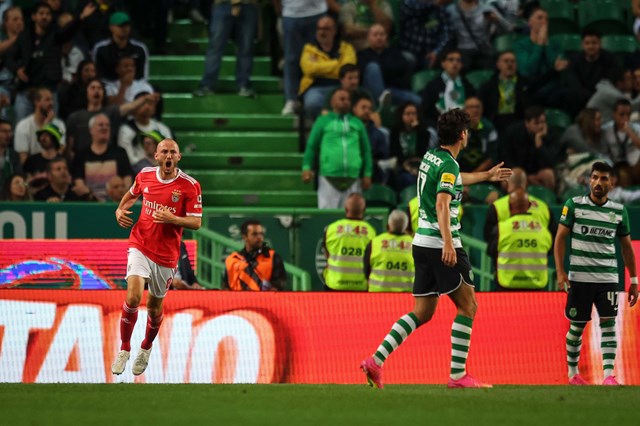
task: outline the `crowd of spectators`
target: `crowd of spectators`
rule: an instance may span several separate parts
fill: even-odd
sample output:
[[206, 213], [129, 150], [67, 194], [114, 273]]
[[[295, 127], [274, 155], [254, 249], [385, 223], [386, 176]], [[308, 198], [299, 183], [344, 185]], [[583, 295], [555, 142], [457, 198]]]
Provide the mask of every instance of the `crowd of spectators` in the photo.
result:
[[[560, 198], [566, 190], [583, 186], [585, 165], [602, 159], [614, 165], [620, 187], [640, 185], [640, 113], [640, 48], [624, 55], [601, 48], [604, 35], [593, 25], [571, 31], [581, 39], [580, 50], [568, 50], [555, 35], [570, 30], [559, 30], [540, 0], [273, 0], [272, 5], [282, 37], [284, 98], [283, 115], [297, 114], [309, 125], [303, 179], [320, 185], [318, 206], [343, 206], [344, 194], [366, 190], [372, 183], [386, 185], [399, 193], [415, 184], [418, 164], [426, 150], [438, 145], [433, 127], [440, 113], [453, 108], [464, 108], [473, 120], [468, 147], [459, 160], [464, 171], [482, 171], [499, 161], [526, 172], [530, 185], [542, 186]], [[74, 2], [47, 0], [21, 10], [8, 0], [1, 3], [2, 33], [0, 40], [0, 104], [3, 120], [0, 124], [1, 184], [14, 174], [25, 173], [26, 182], [44, 183], [47, 162], [58, 156], [65, 158], [72, 175], [71, 191], [81, 197], [88, 188], [95, 199], [106, 200], [106, 184], [114, 175], [126, 180], [152, 161], [153, 146], [159, 137], [171, 136], [171, 130], [160, 120], [162, 96], [149, 82], [149, 48], [135, 37], [136, 23], [144, 32], [148, 23], [131, 21], [140, 13], [139, 2], [80, 0]], [[256, 96], [251, 80], [255, 38], [265, 4], [256, 0], [214, 0], [208, 13], [200, 1], [184, 1], [193, 24], [208, 24], [210, 37], [203, 74], [194, 96], [214, 96], [225, 45], [233, 37], [237, 48], [237, 94], [248, 97]], [[160, 1], [151, 19], [164, 24], [172, 20], [172, 2]], [[323, 156], [323, 152], [340, 140], [351, 140], [348, 154]], [[640, 25], [628, 23], [622, 31], [631, 37]], [[496, 48], [498, 38], [511, 39], [510, 48]], [[558, 124], [558, 114], [575, 121], [575, 125]], [[479, 71], [494, 72], [479, 80]], [[105, 137], [108, 143], [96, 152]], [[568, 0], [577, 5], [585, 0]]]
[[3, 200], [74, 201], [118, 201], [138, 171], [150, 162], [157, 143], [165, 137], [172, 137], [171, 130], [159, 120], [161, 94], [149, 82], [149, 51], [144, 43], [134, 38], [134, 24], [125, 1], [83, 0], [73, 2], [75, 9], [70, 6], [71, 2], [57, 0], [35, 1], [30, 7], [21, 8], [6, 0], [0, 4], [2, 20], [0, 42], [0, 182]]
[[[602, 48], [603, 37], [609, 36], [593, 25], [571, 31], [556, 28], [542, 2], [534, 0], [432, 0], [338, 0], [326, 2], [326, 15], [320, 1], [311, 20], [298, 21], [297, 36], [308, 38], [300, 51], [299, 69], [291, 64], [291, 46], [284, 45], [289, 71], [285, 70], [285, 88], [296, 84], [298, 80], [288, 78], [300, 70], [301, 77], [296, 98], [288, 88], [283, 115], [293, 114], [297, 109], [308, 122], [312, 139], [308, 139], [306, 156], [319, 147], [328, 148], [339, 135], [327, 132], [318, 140], [320, 127], [327, 125], [317, 117], [325, 113], [335, 91], [345, 87], [343, 77], [358, 67], [358, 87], [350, 87], [352, 113], [334, 113], [334, 121], [343, 123], [340, 133], [354, 139], [361, 130], [350, 119], [358, 116], [366, 126], [373, 168], [361, 167], [358, 174], [333, 175], [328, 184], [340, 180], [340, 186], [370, 181], [389, 186], [399, 194], [406, 188], [415, 185], [418, 165], [425, 151], [438, 145], [433, 129], [439, 114], [453, 108], [463, 108], [472, 117], [469, 145], [458, 160], [464, 172], [482, 171], [503, 160], [507, 167], [523, 169], [530, 185], [542, 187], [559, 201], [567, 191], [585, 187], [585, 168], [596, 161], [605, 161], [615, 166], [619, 187], [640, 185], [640, 126], [634, 123], [640, 118], [637, 108], [640, 103], [640, 49], [624, 54]], [[555, 35], [565, 32], [581, 40], [580, 48], [567, 49]], [[280, 9], [284, 20], [303, 2], [283, 1]], [[344, 157], [337, 155], [322, 159], [321, 168], [342, 162]], [[615, 33], [633, 36], [631, 24], [622, 23]], [[323, 191], [318, 192], [318, 206], [334, 206], [322, 199], [328, 182], [322, 182]], [[511, 47], [496, 49], [496, 39], [508, 37]], [[373, 109], [362, 114], [360, 98], [367, 98]], [[349, 159], [355, 164], [368, 164], [369, 159], [353, 157]], [[305, 162], [303, 180], [310, 181], [309, 164]], [[487, 76], [478, 81], [481, 71]], [[465, 192], [468, 201], [476, 201]], [[496, 195], [484, 200], [490, 203]]]

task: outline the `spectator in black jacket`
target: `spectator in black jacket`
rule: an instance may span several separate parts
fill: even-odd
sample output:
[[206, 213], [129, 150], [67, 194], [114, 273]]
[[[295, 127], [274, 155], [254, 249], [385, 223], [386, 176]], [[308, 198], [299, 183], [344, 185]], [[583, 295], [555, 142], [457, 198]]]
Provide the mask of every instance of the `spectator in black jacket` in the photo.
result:
[[118, 11], [126, 11], [124, 4], [124, 0], [79, 0], [76, 8], [77, 14], [88, 4], [94, 4], [96, 7], [96, 12], [88, 17], [83, 23], [81, 30], [82, 45], [83, 49], [91, 51], [97, 42], [110, 38], [111, 34], [109, 28], [109, 21], [112, 14]]
[[524, 121], [514, 123], [510, 126], [501, 135], [499, 142], [500, 149], [502, 153], [501, 157], [505, 163], [505, 167], [523, 169], [527, 175], [529, 184], [543, 186], [555, 191], [555, 177], [553, 169], [558, 159], [556, 157], [559, 153], [556, 146], [554, 138], [549, 134], [544, 109], [538, 106], [531, 106], [525, 112]]
[[422, 122], [422, 118], [417, 105], [413, 103], [406, 103], [396, 109], [396, 115], [394, 125], [391, 130], [390, 139], [390, 149], [391, 157], [396, 159], [397, 168], [395, 174], [395, 187], [400, 191], [408, 186], [416, 184], [419, 165], [430, 144], [431, 137], [427, 128]]
[[135, 80], [148, 80], [149, 76], [149, 66], [148, 61], [149, 55], [148, 50], [145, 44], [131, 38], [131, 21], [129, 15], [124, 12], [116, 12], [111, 15], [109, 22], [112, 38], [96, 43], [93, 50], [93, 57], [95, 61], [98, 74], [106, 83], [118, 80], [116, 69], [120, 57], [129, 57], [134, 58], [136, 71]]
[[[73, 20], [63, 28], [59, 28], [52, 20], [52, 9], [47, 3], [41, 2], [34, 7], [31, 17], [34, 24], [31, 30], [24, 30], [17, 39], [13, 57], [8, 60], [8, 65], [18, 79], [18, 93], [16, 97], [14, 106], [16, 123], [33, 112], [33, 107], [28, 96], [29, 90], [36, 87], [47, 87], [55, 94], [59, 83], [62, 79], [62, 45], [67, 41], [72, 39], [80, 25], [79, 20]], [[83, 10], [80, 16], [80, 21], [85, 19], [95, 11], [95, 6], [89, 3]], [[57, 112], [57, 101], [55, 107]]]
[[461, 76], [462, 64], [462, 57], [460, 51], [456, 49], [450, 49], [443, 51], [441, 58], [441, 66], [443, 70], [442, 75], [430, 81], [422, 93], [422, 107], [426, 115], [429, 120], [437, 120], [440, 114], [454, 108], [462, 108], [467, 97], [475, 95], [475, 89], [465, 78]]
[[391, 100], [393, 104], [398, 105], [409, 101], [418, 104], [422, 101], [420, 96], [411, 91], [410, 83], [413, 72], [412, 66], [399, 49], [388, 45], [387, 33], [381, 24], [373, 24], [369, 30], [367, 38], [368, 48], [358, 52], [358, 62], [361, 72], [363, 86], [367, 88], [380, 103], [387, 93], [391, 93]]
[[504, 51], [499, 55], [496, 63], [497, 71], [492, 78], [482, 85], [478, 94], [484, 106], [484, 116], [490, 120], [495, 126], [499, 133], [512, 124], [523, 119], [528, 100], [528, 80], [517, 72], [517, 64], [515, 54], [511, 51]]
[[596, 85], [603, 79], [611, 80], [611, 77], [615, 75], [619, 67], [619, 65], [614, 55], [610, 52], [601, 48], [601, 34], [597, 31], [588, 29], [583, 31], [582, 36], [582, 51], [576, 54], [571, 60], [568, 68], [567, 83], [573, 98], [581, 108], [584, 107], [596, 90]]

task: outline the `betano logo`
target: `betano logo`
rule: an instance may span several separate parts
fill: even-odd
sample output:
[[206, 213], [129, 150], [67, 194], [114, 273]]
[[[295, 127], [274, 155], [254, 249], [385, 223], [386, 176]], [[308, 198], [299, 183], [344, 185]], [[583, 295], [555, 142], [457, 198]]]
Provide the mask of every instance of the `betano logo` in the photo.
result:
[[[287, 339], [277, 339], [272, 322], [264, 314], [251, 310], [235, 310], [216, 315], [206, 316], [202, 310], [192, 309], [173, 312], [165, 317], [165, 321], [155, 342], [148, 369], [143, 376], [135, 378], [130, 371], [131, 361], [122, 376], [112, 376], [110, 366], [119, 348], [119, 311], [104, 313], [103, 306], [87, 304], [58, 305], [54, 303], [14, 300], [0, 300], [0, 366], [0, 382], [71, 383], [142, 382], [151, 383], [268, 383], [280, 381], [286, 354], [285, 348], [277, 346], [277, 341], [283, 342]], [[141, 309], [132, 339], [132, 347], [137, 349], [144, 336], [147, 312]]]

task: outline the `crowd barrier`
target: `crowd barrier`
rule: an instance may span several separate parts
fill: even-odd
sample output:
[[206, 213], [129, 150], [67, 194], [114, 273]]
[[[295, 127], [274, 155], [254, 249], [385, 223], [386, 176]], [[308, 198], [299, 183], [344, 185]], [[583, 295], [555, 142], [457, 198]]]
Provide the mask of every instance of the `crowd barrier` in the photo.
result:
[[[120, 310], [126, 293], [120, 290], [0, 290], [0, 382], [48, 383], [53, 382], [88, 383], [136, 382], [141, 383], [327, 383], [352, 384], [365, 383], [359, 368], [360, 361], [375, 350], [394, 322], [413, 307], [412, 295], [405, 294], [312, 293], [239, 293], [216, 291], [171, 291], [166, 299], [164, 322], [154, 346], [147, 372], [136, 378], [130, 374], [131, 361], [122, 377], [110, 374], [110, 365], [118, 351]], [[516, 293], [478, 293], [479, 310], [474, 325], [468, 368], [478, 378], [496, 384], [566, 384], [565, 335], [569, 324], [563, 315], [565, 296], [561, 293]], [[447, 383], [450, 357], [450, 329], [456, 308], [444, 297], [433, 320], [415, 332], [385, 364], [385, 381], [389, 384]], [[621, 302], [616, 328], [619, 338], [615, 375], [624, 384], [640, 385], [640, 309], [630, 307]], [[599, 328], [588, 325], [584, 334], [580, 371], [589, 382], [602, 382]], [[142, 306], [131, 344], [136, 351], [143, 337], [147, 314]]]

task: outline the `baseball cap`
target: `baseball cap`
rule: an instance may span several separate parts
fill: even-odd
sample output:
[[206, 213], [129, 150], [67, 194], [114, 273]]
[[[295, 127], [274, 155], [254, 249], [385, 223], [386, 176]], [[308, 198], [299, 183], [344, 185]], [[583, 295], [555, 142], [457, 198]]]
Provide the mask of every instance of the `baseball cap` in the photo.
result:
[[111, 16], [109, 20], [109, 24], [118, 26], [128, 24], [130, 23], [130, 18], [128, 14], [126, 12], [118, 11], [119, 12], [114, 12]]
[[49, 123], [37, 131], [36, 132], [38, 139], [42, 133], [47, 133], [53, 137], [55, 145], [58, 147], [60, 146], [60, 142], [62, 138], [63, 134], [59, 127], [52, 123]]

